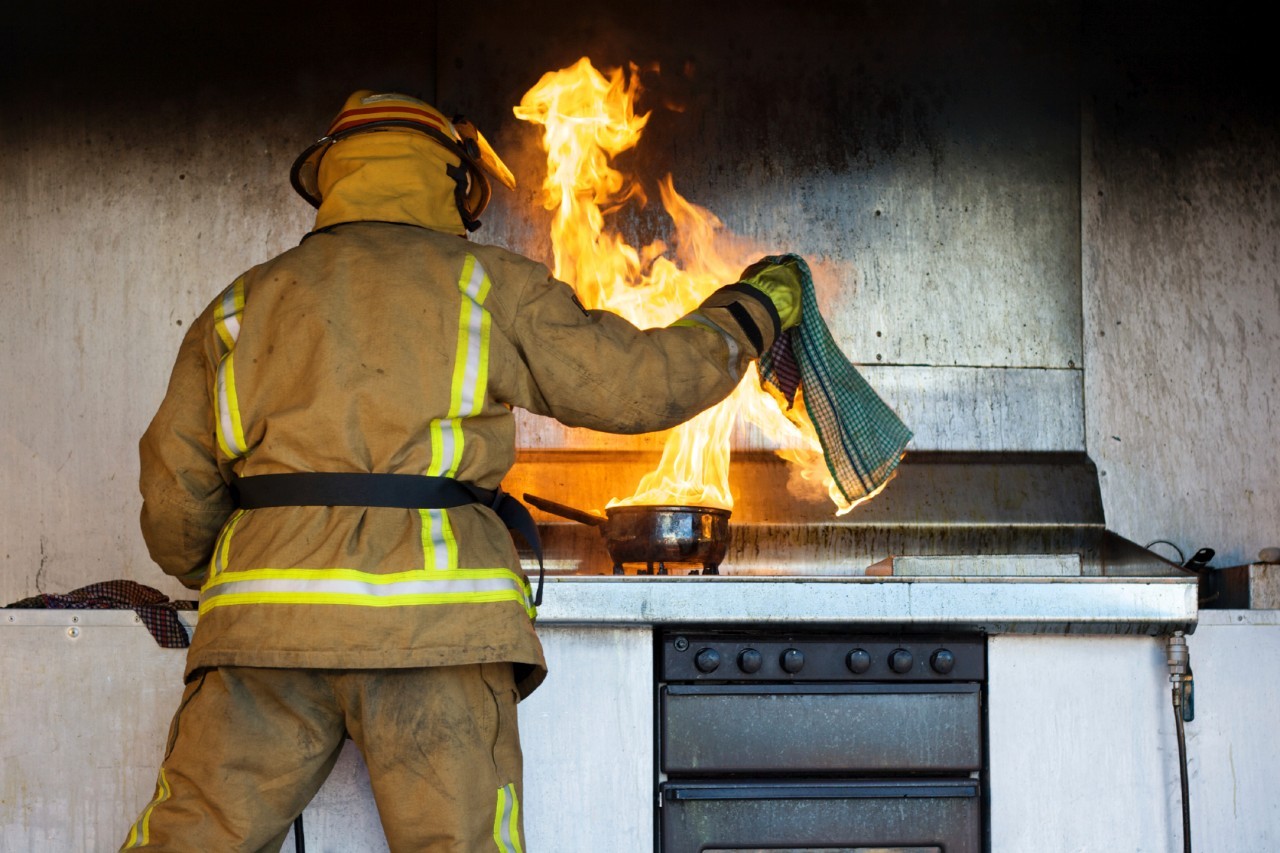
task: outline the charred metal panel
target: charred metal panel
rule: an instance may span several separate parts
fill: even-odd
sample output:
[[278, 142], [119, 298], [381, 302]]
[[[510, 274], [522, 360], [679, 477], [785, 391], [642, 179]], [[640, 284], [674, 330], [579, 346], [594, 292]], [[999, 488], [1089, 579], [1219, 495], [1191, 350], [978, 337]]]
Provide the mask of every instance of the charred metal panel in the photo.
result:
[[[656, 180], [670, 172], [680, 193], [717, 214], [731, 230], [756, 244], [755, 252], [794, 250], [811, 260], [824, 312], [845, 354], [861, 364], [1066, 369], [1080, 367], [1077, 8], [1073, 3], [1024, 4], [744, 3], [731, 4], [647, 3], [628, 8], [558, 0], [531, 16], [504, 2], [480, 19], [463, 7], [442, 7], [439, 101], [477, 114], [517, 173], [522, 186], [513, 194], [500, 193], [482, 237], [549, 260], [548, 216], [535, 197], [545, 170], [536, 127], [515, 120], [509, 109], [543, 75], [588, 55], [599, 68], [639, 62], [646, 91], [640, 106], [653, 112], [641, 145], [618, 162], [644, 176], [646, 192], [656, 200]], [[668, 235], [665, 213], [626, 207], [614, 217], [637, 246]], [[911, 427], [937, 447], [955, 414], [952, 405], [912, 411]], [[978, 382], [955, 407], [962, 413], [999, 397], [999, 384]], [[1054, 449], [1079, 448], [1083, 419], [1075, 387], [1071, 428]], [[949, 447], [992, 447], [991, 437], [974, 429]], [[1054, 388], [1056, 377], [1036, 376]], [[1028, 446], [1016, 439], [999, 447]]]
[[[1084, 449], [1084, 420], [1082, 404], [1082, 369], [1025, 369], [866, 365], [859, 368], [867, 380], [915, 433], [910, 446], [913, 451], [1079, 451]], [[614, 436], [566, 427], [551, 419], [516, 410], [520, 449], [572, 448], [577, 449], [660, 449], [667, 433], [638, 436]], [[772, 450], [789, 445], [771, 438], [750, 423], [737, 422], [731, 443], [735, 450]]]

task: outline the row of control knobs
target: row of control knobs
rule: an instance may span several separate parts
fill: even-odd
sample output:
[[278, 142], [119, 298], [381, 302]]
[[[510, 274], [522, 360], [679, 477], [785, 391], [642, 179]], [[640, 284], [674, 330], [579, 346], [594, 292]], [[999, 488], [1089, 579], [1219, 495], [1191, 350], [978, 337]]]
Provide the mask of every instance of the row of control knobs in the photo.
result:
[[[695, 667], [704, 674], [716, 671], [721, 665], [721, 653], [715, 649], [707, 647], [697, 652], [694, 659]], [[845, 663], [850, 672], [857, 674], [865, 674], [872, 666], [872, 655], [864, 649], [858, 648], [849, 652], [845, 658]], [[763, 655], [756, 649], [749, 648], [741, 651], [737, 657], [737, 666], [743, 673], [752, 674], [758, 672], [764, 664]], [[889, 653], [888, 666], [894, 672], [900, 674], [910, 673], [914, 665], [914, 658], [910, 650], [899, 648]], [[779, 661], [781, 668], [789, 674], [798, 674], [805, 667], [805, 656], [801, 650], [790, 648], [782, 652]], [[951, 672], [955, 664], [955, 654], [945, 648], [934, 651], [930, 658], [930, 666], [934, 672], [944, 675]]]

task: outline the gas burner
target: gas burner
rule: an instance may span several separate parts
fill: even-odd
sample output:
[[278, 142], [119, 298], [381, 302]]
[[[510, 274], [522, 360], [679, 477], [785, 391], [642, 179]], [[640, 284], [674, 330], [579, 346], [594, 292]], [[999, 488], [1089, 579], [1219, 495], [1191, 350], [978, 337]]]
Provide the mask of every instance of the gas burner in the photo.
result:
[[[613, 563], [613, 575], [627, 575], [625, 565], [637, 565], [634, 575], [649, 576], [655, 575], [664, 576], [674, 574], [668, 570], [667, 561], [656, 561], [636, 564], [630, 563]], [[703, 563], [700, 569], [695, 565], [690, 567], [684, 574], [690, 576], [702, 575], [706, 576], [713, 575], [719, 575], [719, 565]]]

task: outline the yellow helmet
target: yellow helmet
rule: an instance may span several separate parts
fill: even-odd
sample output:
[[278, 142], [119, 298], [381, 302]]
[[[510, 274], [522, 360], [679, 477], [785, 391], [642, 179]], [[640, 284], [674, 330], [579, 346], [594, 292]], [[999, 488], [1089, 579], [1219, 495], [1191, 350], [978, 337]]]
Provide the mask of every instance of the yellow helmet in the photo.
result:
[[429, 104], [408, 95], [392, 93], [379, 94], [369, 90], [359, 90], [349, 96], [325, 135], [302, 152], [291, 168], [291, 182], [296, 191], [315, 207], [320, 207], [319, 170], [320, 162], [331, 145], [352, 134], [395, 128], [416, 130], [424, 133], [460, 160], [461, 166], [447, 168], [448, 175], [456, 182], [455, 199], [465, 227], [471, 232], [480, 226], [479, 217], [490, 200], [491, 191], [486, 172], [509, 188], [515, 188], [515, 177], [471, 122], [460, 116], [450, 120]]

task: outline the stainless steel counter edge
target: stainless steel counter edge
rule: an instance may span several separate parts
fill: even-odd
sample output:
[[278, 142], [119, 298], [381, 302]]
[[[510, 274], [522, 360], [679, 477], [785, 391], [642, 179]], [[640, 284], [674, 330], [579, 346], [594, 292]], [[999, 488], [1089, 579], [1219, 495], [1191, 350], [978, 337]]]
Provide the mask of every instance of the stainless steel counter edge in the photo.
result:
[[1179, 629], [1194, 630], [1198, 615], [1198, 594], [1195, 582], [1178, 579], [1093, 578], [1085, 579], [978, 578], [918, 579], [913, 578], [655, 577], [573, 577], [548, 577], [537, 623], [545, 625], [747, 624], [803, 625], [847, 624], [871, 627], [930, 626], [984, 630], [990, 633], [1094, 633], [1157, 634]]
[[[548, 576], [537, 624], [638, 626], [668, 624], [853, 625], [872, 628], [915, 627], [962, 628], [997, 633], [1159, 634], [1195, 628], [1199, 616], [1196, 584], [1182, 579], [1104, 578], [1043, 579], [1029, 578], [877, 578]], [[10, 610], [0, 617], [0, 626], [142, 626], [132, 611]], [[195, 612], [179, 612], [183, 624], [195, 625]]]

